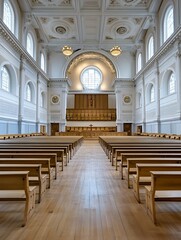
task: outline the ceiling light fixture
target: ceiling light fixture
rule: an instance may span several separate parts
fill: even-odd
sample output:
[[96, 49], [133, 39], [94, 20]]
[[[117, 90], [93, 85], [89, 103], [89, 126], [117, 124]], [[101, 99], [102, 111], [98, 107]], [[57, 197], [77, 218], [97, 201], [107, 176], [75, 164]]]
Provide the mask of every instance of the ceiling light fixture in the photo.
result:
[[111, 55], [116, 56], [116, 57], [120, 55], [122, 52], [121, 48], [118, 46], [114, 46], [110, 51]]
[[62, 49], [62, 53], [66, 56], [68, 56], [72, 55], [73, 51], [73, 49], [72, 48], [68, 46], [64, 46]]

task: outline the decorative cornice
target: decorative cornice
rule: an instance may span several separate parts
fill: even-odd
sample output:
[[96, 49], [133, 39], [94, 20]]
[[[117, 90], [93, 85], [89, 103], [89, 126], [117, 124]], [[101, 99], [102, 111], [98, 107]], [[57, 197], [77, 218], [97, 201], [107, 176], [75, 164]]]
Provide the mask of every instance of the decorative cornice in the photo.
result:
[[48, 81], [49, 81], [49, 79], [47, 75], [41, 69], [37, 64], [35, 60], [28, 54], [26, 50], [22, 45], [20, 42], [15, 36], [8, 28], [4, 23], [0, 17], [0, 36], [1, 36], [5, 39], [7, 43], [11, 45], [11, 46], [16, 52], [20, 54], [21, 58], [23, 58], [28, 61], [31, 66], [40, 74], [42, 75], [42, 77]]
[[55, 83], [53, 84], [60, 83], [64, 83], [68, 84], [69, 88], [71, 85], [71, 80], [67, 78], [50, 78], [49, 81], [50, 79], [51, 83]]
[[179, 27], [178, 27], [172, 36], [164, 43], [154, 55], [146, 64], [146, 66], [139, 72], [138, 73], [134, 79], [135, 80], [137, 79], [143, 74], [154, 64], [155, 64], [155, 61], [158, 61], [159, 58], [165, 54], [168, 50], [169, 49], [172, 47], [173, 47], [173, 45], [177, 40], [181, 40], [181, 26]]
[[129, 86], [134, 84], [134, 79], [130, 79], [116, 78], [113, 83], [112, 86], [113, 87], [118, 87], [121, 86], [119, 87], [125, 86]]

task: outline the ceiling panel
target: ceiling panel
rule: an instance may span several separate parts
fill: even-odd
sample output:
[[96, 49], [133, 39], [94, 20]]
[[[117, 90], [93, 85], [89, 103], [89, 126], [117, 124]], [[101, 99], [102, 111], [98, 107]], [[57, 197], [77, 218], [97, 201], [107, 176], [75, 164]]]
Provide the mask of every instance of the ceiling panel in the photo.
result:
[[100, 19], [100, 17], [98, 16], [83, 16], [82, 19], [83, 38], [84, 41], [95, 40], [97, 42], [99, 39], [99, 29], [100, 23], [99, 25]]
[[162, 1], [160, 0], [83, 0], [18, 0], [21, 7], [27, 17], [27, 24], [32, 23], [36, 29], [40, 38], [41, 42], [44, 46], [55, 50], [60, 48], [67, 44], [71, 45], [75, 49], [94, 49], [96, 50], [101, 48], [110, 49], [117, 40], [123, 49], [124, 50], [131, 50], [140, 43], [145, 32], [150, 26], [154, 26], [155, 20], [155, 13], [159, 8]]

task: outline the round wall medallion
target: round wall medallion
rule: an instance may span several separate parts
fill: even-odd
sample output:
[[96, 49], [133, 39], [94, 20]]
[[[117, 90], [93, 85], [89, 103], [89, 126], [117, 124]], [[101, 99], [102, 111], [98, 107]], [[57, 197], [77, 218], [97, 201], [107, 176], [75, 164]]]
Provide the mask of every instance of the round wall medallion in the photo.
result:
[[59, 96], [55, 95], [51, 97], [51, 101], [54, 105], [55, 104], [59, 103], [59, 99], [60, 101]]
[[124, 96], [124, 103], [130, 103], [131, 101], [131, 97], [129, 96]]

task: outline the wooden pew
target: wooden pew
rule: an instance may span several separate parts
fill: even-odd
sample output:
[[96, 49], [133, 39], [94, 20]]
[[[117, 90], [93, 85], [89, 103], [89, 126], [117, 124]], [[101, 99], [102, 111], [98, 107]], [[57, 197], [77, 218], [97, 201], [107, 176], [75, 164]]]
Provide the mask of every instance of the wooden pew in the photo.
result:
[[[141, 146], [143, 147], [139, 147], [125, 148], [121, 150], [116, 150], [116, 155], [115, 159], [116, 165], [116, 171], [118, 167], [118, 162], [122, 161], [122, 155], [126, 153], [126, 154], [131, 153], [136, 153], [134, 154], [143, 153], [160, 153], [164, 154], [171, 153], [181, 153], [181, 148], [179, 147], [168, 146], [164, 147], [159, 146], [155, 147], [149, 147]], [[124, 163], [125, 163], [124, 165], [126, 164], [126, 160]], [[123, 160], [124, 162], [124, 159]]]
[[[63, 171], [63, 167], [64, 163], [63, 162], [64, 150], [60, 150], [60, 149], [53, 148], [39, 147], [24, 147], [19, 145], [18, 147], [14, 147], [13, 149], [12, 145], [9, 149], [7, 144], [4, 148], [0, 147], [0, 154], [7, 153], [25, 153], [30, 154], [34, 153], [36, 156], [36, 152], [38, 155], [42, 153], [43, 154], [49, 153], [57, 154], [57, 162], [61, 162], [62, 171]], [[53, 164], [53, 163], [54, 162], [50, 163]], [[54, 170], [57, 171], [57, 169]], [[56, 174], [55, 175], [56, 177]]]
[[143, 159], [137, 158], [128, 158], [127, 161], [127, 166], [126, 171], [128, 188], [130, 188], [130, 176], [136, 173], [136, 164], [141, 163], [155, 163], [153, 164], [160, 163], [158, 164], [162, 163], [166, 163], [170, 164], [169, 163], [173, 164], [173, 163], [177, 164], [181, 164], [181, 158], [175, 158], [169, 157], [171, 158], [167, 157], [169, 158], [141, 158]]
[[152, 220], [153, 220], [154, 224], [156, 224], [156, 210], [155, 201], [180, 201], [181, 199], [181, 171], [151, 171], [151, 186], [145, 186], [146, 192], [146, 207], [148, 215], [150, 215]]
[[113, 158], [114, 156], [114, 151], [117, 149], [122, 149], [125, 147], [134, 147], [142, 146], [147, 147], [145, 146], [159, 147], [167, 146], [171, 145], [176, 147], [180, 147], [181, 146], [181, 142], [176, 140], [165, 139], [161, 138], [142, 136], [144, 137], [136, 136], [131, 136], [113, 137], [104, 137], [100, 136], [99, 139], [99, 141], [104, 150], [108, 156], [108, 157], [111, 161], [111, 154]]
[[39, 136], [37, 137], [31, 137], [23, 139], [10, 139], [3, 141], [2, 140], [1, 146], [6, 144], [6, 145], [8, 144], [12, 146], [13, 144], [16, 145], [21, 145], [22, 146], [31, 144], [33, 146], [43, 146], [47, 148], [48, 147], [60, 147], [58, 148], [64, 147], [69, 148], [70, 154], [70, 158], [71, 158], [81, 144], [83, 140], [83, 137], [81, 136], [64, 137], [54, 136]]
[[24, 201], [25, 203], [24, 217], [22, 226], [25, 226], [29, 217], [31, 216], [35, 208], [35, 191], [36, 187], [34, 186], [29, 186], [28, 171], [0, 171], [0, 201]]
[[162, 164], [156, 163], [158, 164], [143, 163], [145, 164], [140, 163], [138, 164], [136, 164], [136, 175], [133, 175], [133, 190], [136, 198], [139, 203], [140, 203], [140, 186], [149, 185], [151, 184], [151, 171], [181, 171], [181, 164], [168, 164], [160, 163]]
[[177, 149], [177, 150], [181, 148], [181, 144], [166, 143], [162, 143], [156, 144], [153, 142], [154, 143], [142, 144], [128, 144], [124, 146], [112, 146], [110, 156], [110, 163], [111, 161], [113, 167], [114, 163], [114, 159], [115, 161], [119, 160], [119, 157], [121, 157], [122, 152], [126, 150], [130, 150], [143, 149], [148, 149], [153, 150], [164, 149], [168, 150], [169, 149]]
[[[22, 158], [0, 158], [0, 164], [32, 164], [41, 164], [41, 172], [44, 176], [43, 179], [45, 179], [45, 183], [47, 182], [47, 188], [50, 188], [51, 184], [52, 175], [53, 175], [50, 165], [50, 159], [40, 158], [30, 158], [26, 159]], [[44, 182], [42, 182], [42, 186], [44, 183]]]
[[171, 150], [173, 149], [166, 149], [168, 150], [162, 149], [158, 149], [150, 151], [151, 150], [144, 149], [140, 151], [132, 150], [128, 151], [130, 152], [125, 151], [121, 154], [120, 165], [119, 164], [119, 169], [121, 176], [122, 180], [124, 178], [123, 173], [123, 169], [127, 167], [127, 159], [130, 158], [150, 158], [148, 157], [155, 158], [169, 158], [167, 157], [176, 158], [180, 158], [181, 156], [181, 150], [179, 149]]
[[45, 192], [46, 186], [46, 184], [43, 185], [43, 177], [41, 173], [41, 164], [6, 164], [1, 164], [1, 160], [0, 163], [0, 171], [29, 171], [29, 182], [30, 186], [37, 186], [38, 188], [38, 201], [40, 204], [42, 197], [42, 196]]
[[1, 152], [0, 150], [0, 158], [50, 158], [50, 167], [55, 169], [55, 179], [57, 179], [58, 169], [59, 166], [57, 162], [57, 154], [55, 153], [51, 153], [47, 152], [49, 153], [34, 152], [30, 152], [30, 150], [27, 152], [14, 152], [10, 151], [6, 152]]

